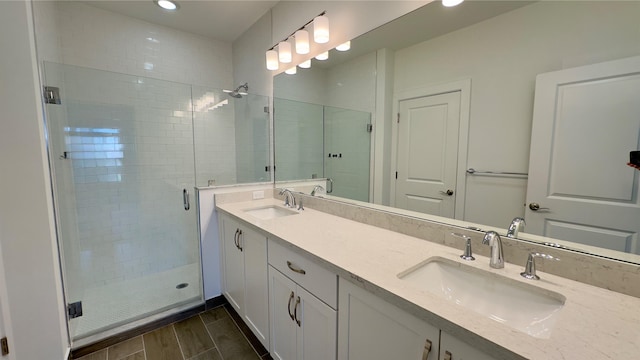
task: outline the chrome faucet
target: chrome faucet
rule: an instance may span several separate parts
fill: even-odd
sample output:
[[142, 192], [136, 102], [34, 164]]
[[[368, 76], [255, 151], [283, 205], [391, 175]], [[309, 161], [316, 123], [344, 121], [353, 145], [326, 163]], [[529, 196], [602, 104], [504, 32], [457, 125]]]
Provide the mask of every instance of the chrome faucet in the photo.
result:
[[281, 190], [279, 194], [284, 196], [284, 206], [292, 208], [295, 208], [296, 204], [296, 201], [294, 196], [291, 190], [285, 188]]
[[532, 280], [539, 280], [540, 278], [536, 273], [535, 258], [539, 257], [544, 259], [553, 260], [559, 260], [559, 259], [550, 255], [544, 254], [543, 253], [531, 252], [528, 257], [524, 272], [521, 272], [520, 275], [525, 278]]
[[324, 187], [320, 185], [315, 185], [313, 189], [310, 194], [311, 196], [315, 196], [315, 195], [318, 190], [322, 191], [326, 191]]
[[483, 238], [482, 243], [489, 246], [491, 251], [490, 256], [490, 264], [489, 264], [491, 268], [499, 269], [504, 268], [504, 260], [502, 243], [500, 235], [494, 231], [488, 231]]
[[506, 236], [510, 238], [517, 238], [518, 234], [518, 232], [523, 230], [526, 224], [524, 219], [520, 217], [515, 217], [512, 221], [508, 229], [507, 234]]

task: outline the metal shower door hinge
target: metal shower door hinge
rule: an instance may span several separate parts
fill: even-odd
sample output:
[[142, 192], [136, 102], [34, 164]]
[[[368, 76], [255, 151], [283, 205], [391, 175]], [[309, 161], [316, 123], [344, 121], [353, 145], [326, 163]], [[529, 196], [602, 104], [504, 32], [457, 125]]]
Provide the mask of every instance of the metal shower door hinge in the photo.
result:
[[370, 133], [371, 133], [373, 129], [373, 125], [371, 124], [366, 124], [366, 131]]
[[61, 104], [61, 100], [58, 87], [46, 86], [44, 86], [43, 96], [46, 104]]
[[2, 337], [4, 338], [0, 339], [1, 355], [4, 356], [8, 355], [9, 353], [8, 341], [7, 337]]
[[264, 108], [264, 112], [268, 114], [269, 114], [269, 106], [265, 106]]
[[82, 301], [72, 303], [68, 304], [68, 314], [70, 319], [76, 318], [81, 316], [83, 315], [82, 310]]

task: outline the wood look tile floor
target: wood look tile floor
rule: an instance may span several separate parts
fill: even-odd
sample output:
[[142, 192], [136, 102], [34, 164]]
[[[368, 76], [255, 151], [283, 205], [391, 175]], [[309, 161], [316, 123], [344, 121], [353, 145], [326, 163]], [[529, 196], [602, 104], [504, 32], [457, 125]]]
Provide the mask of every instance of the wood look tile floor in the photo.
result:
[[250, 333], [251, 343], [243, 332], [249, 330], [231, 307], [227, 304], [201, 313], [192, 317], [118, 343], [107, 348], [78, 358], [78, 360], [245, 360], [259, 360], [272, 358]]

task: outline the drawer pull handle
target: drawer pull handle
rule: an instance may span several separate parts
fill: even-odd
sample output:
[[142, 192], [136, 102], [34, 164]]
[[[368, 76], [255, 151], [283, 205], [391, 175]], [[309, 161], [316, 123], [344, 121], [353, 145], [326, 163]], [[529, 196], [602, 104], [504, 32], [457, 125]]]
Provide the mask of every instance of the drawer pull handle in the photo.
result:
[[295, 306], [294, 307], [294, 317], [295, 321], [300, 328], [301, 325], [301, 321], [298, 319], [297, 314], [297, 309], [300, 304], [301, 300], [301, 299], [298, 295]]
[[307, 273], [306, 272], [304, 269], [302, 269], [295, 267], [291, 261], [287, 261], [287, 265], [289, 268], [291, 270], [295, 272], [303, 275]]
[[424, 348], [423, 353], [422, 360], [428, 360], [432, 347], [432, 342], [428, 339], [426, 339]]
[[291, 320], [295, 320], [294, 315], [291, 311], [290, 307], [293, 299], [294, 299], [294, 292], [292, 291], [289, 298], [288, 305], [288, 312], [291, 319]]
[[445, 351], [445, 355], [443, 360], [452, 360], [452, 353], [448, 351]]

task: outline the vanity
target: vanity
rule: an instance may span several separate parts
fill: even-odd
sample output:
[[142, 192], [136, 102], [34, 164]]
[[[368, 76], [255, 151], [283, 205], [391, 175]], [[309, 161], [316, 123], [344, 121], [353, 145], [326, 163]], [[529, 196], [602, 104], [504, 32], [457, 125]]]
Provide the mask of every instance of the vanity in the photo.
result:
[[[452, 247], [355, 221], [314, 208], [316, 203], [328, 204], [328, 200], [305, 197], [305, 211], [285, 208], [281, 199], [269, 198], [249, 201], [215, 200], [220, 226], [224, 294], [275, 359], [335, 358], [346, 359], [631, 359], [640, 352], [639, 312], [640, 299], [539, 271], [540, 280], [529, 280], [521, 277], [525, 264], [514, 264], [507, 258], [503, 269], [490, 269], [488, 257], [474, 254], [475, 262], [460, 259], [465, 242], [461, 239]], [[429, 224], [425, 221], [423, 230], [428, 231]]]

